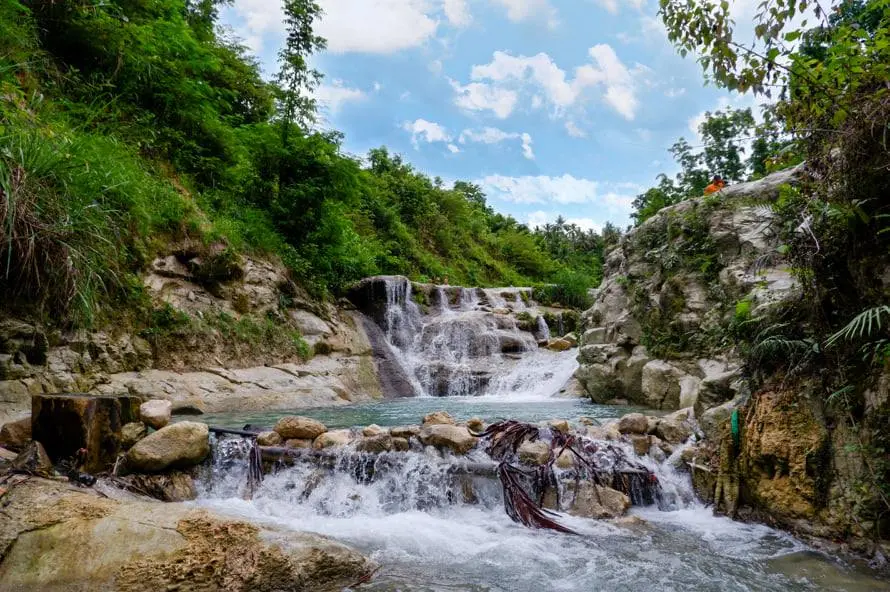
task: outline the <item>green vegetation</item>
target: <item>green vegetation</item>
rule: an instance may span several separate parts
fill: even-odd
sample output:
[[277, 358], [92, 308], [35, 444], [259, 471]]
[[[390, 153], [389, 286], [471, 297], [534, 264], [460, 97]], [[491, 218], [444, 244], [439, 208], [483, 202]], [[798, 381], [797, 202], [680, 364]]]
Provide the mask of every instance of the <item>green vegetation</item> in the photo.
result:
[[128, 0], [61, 2], [0, 1], [0, 296], [22, 312], [74, 326], [96, 326], [124, 314], [148, 327], [148, 305], [136, 277], [154, 257], [172, 244], [188, 243], [217, 258], [207, 281], [218, 281], [243, 254], [280, 259], [295, 281], [317, 297], [334, 296], [360, 277], [381, 273], [407, 275], [415, 279], [446, 278], [454, 285], [556, 285], [551, 299], [578, 307], [586, 304], [588, 289], [600, 281], [603, 239], [561, 221], [536, 232], [492, 210], [479, 187], [463, 181], [448, 189], [383, 148], [372, 150], [364, 161], [342, 152], [340, 133], [313, 131], [314, 104], [306, 93], [321, 79], [307, 62], [325, 43], [311, 31], [319, 7], [310, 0], [285, 1], [287, 36], [275, 82], [265, 82], [243, 46], [216, 31], [218, 1], [160, 0], [147, 3]]
[[[777, 100], [769, 110], [782, 138], [791, 143], [789, 151], [802, 155], [807, 163], [799, 189], [784, 189], [776, 203], [763, 204], [777, 214], [773, 229], [782, 245], [770, 258], [793, 269], [804, 292], [800, 301], [765, 318], [752, 318], [738, 323], [737, 340], [755, 384], [817, 384], [819, 412], [826, 415], [826, 425], [848, 429], [863, 468], [864, 480], [856, 485], [859, 494], [853, 511], [858, 522], [872, 525], [876, 540], [890, 533], [890, 433], [887, 429], [890, 406], [874, 397], [874, 392], [887, 392], [880, 382], [890, 362], [890, 326], [886, 322], [888, 291], [884, 282], [875, 280], [890, 266], [890, 205], [886, 197], [890, 192], [890, 0], [843, 0], [826, 6], [804, 0], [766, 0], [755, 17], [755, 42], [746, 46], [736, 38], [728, 3], [697, 0], [661, 0], [661, 11], [669, 36], [683, 54], [694, 52], [707, 75], [726, 89], [755, 92]], [[796, 25], [806, 13], [815, 14], [816, 24]], [[755, 145], [755, 149], [769, 153], [769, 147]], [[761, 168], [753, 167], [752, 174], [762, 174]]]

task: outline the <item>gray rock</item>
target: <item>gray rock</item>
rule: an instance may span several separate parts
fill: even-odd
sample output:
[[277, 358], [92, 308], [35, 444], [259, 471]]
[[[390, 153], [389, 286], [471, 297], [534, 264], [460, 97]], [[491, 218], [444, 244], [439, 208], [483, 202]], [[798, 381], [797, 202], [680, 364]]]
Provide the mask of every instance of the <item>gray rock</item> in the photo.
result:
[[127, 450], [137, 443], [140, 440], [147, 436], [147, 426], [141, 422], [130, 422], [121, 427], [121, 445], [122, 449]]
[[641, 383], [642, 392], [646, 399], [648, 406], [657, 409], [675, 409], [679, 408], [681, 389], [680, 381], [687, 374], [675, 366], [663, 360], [652, 360], [645, 365], [642, 370]]
[[172, 402], [165, 400], [156, 400], [148, 401], [140, 405], [140, 417], [143, 423], [157, 430], [159, 430], [169, 424], [172, 414]]
[[157, 472], [173, 468], [187, 468], [202, 462], [210, 453], [208, 425], [202, 423], [192, 422], [179, 422], [162, 428], [139, 441], [126, 454], [126, 465], [129, 470], [135, 472]]
[[622, 434], [647, 434], [649, 427], [649, 421], [647, 417], [640, 413], [630, 413], [622, 417], [618, 422], [617, 429]]
[[31, 439], [31, 418], [29, 416], [16, 421], [5, 423], [0, 430], [0, 446], [15, 451], [19, 451], [23, 450]]
[[261, 446], [268, 446], [272, 447], [281, 445], [283, 441], [281, 435], [274, 431], [265, 431], [259, 433], [256, 438], [257, 444]]
[[363, 452], [376, 453], [388, 452], [393, 449], [393, 440], [391, 436], [387, 434], [380, 434], [372, 436], [366, 436], [359, 440], [356, 445], [356, 449]]
[[526, 441], [521, 444], [517, 451], [520, 461], [532, 465], [541, 465], [547, 463], [550, 457], [550, 445], [546, 442], [538, 440], [533, 442]]
[[327, 427], [322, 423], [311, 418], [299, 416], [289, 416], [281, 418], [275, 425], [274, 430], [285, 440], [292, 439], [314, 439], [327, 431]]
[[476, 444], [477, 438], [471, 435], [469, 431], [466, 427], [446, 424], [431, 424], [423, 426], [419, 435], [419, 438], [424, 445], [433, 446], [437, 448], [450, 451], [456, 454], [465, 454], [471, 450]]
[[318, 449], [324, 449], [334, 447], [346, 446], [352, 442], [355, 438], [351, 430], [345, 429], [339, 429], [326, 432], [316, 437], [313, 443], [313, 448]]

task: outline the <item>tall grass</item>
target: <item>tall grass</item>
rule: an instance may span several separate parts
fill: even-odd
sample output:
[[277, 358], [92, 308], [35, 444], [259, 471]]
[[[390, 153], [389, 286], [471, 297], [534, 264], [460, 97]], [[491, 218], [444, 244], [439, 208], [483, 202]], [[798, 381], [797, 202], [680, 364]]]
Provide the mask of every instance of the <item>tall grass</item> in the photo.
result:
[[194, 208], [171, 187], [151, 176], [127, 149], [110, 138], [75, 132], [60, 126], [40, 127], [19, 124], [10, 127], [0, 138], [0, 292], [46, 316], [70, 318], [75, 325], [92, 326], [108, 301], [126, 294], [129, 274], [145, 263], [149, 246], [143, 238], [157, 233], [184, 234], [197, 229], [198, 223]]

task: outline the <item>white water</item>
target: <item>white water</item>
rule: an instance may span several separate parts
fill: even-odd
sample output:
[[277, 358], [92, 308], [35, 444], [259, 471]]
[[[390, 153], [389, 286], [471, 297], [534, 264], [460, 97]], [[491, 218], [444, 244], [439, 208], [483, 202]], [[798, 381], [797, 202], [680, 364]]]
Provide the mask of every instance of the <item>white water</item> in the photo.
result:
[[[429, 312], [425, 315], [412, 297], [412, 284], [403, 277], [385, 278], [386, 309], [382, 328], [393, 354], [419, 396], [465, 397], [470, 396], [515, 397], [519, 400], [532, 400], [551, 396], [564, 386], [577, 367], [576, 352], [556, 353], [539, 349], [534, 335], [518, 329], [513, 316], [481, 310], [478, 289], [459, 288], [459, 302], [452, 306], [445, 287], [437, 285]], [[497, 289], [485, 289], [483, 293], [493, 308], [504, 308], [508, 304]], [[526, 310], [526, 305], [518, 291], [511, 289], [513, 310]], [[549, 338], [549, 329], [542, 318], [538, 317], [538, 332]]]
[[[236, 438], [215, 446], [212, 467], [201, 483], [199, 504], [256, 522], [326, 535], [355, 547], [380, 564], [381, 570], [363, 590], [428, 592], [514, 592], [627, 590], [632, 591], [735, 591], [886, 590], [883, 584], [826, 560], [790, 536], [763, 526], [738, 523], [715, 515], [693, 498], [688, 476], [673, 469], [679, 450], [661, 463], [647, 456], [637, 459], [657, 476], [662, 492], [659, 505], [632, 508], [630, 521], [595, 521], [563, 515], [558, 519], [581, 536], [528, 529], [511, 521], [505, 513], [500, 485], [494, 478], [453, 474], [453, 468], [469, 461], [416, 446], [412, 452], [362, 455], [346, 450], [333, 467], [320, 468], [306, 463], [284, 468], [267, 477], [251, 501], [244, 500], [246, 442]], [[385, 335], [421, 394], [432, 388], [430, 364], [439, 360], [449, 364], [449, 393], [468, 393], [473, 371], [486, 365], [494, 368], [481, 396], [438, 399], [435, 404], [454, 410], [456, 416], [485, 415], [487, 420], [503, 413], [531, 420], [583, 415], [609, 417], [624, 411], [592, 405], [581, 411], [575, 402], [552, 398], [576, 369], [575, 352], [555, 353], [530, 347], [513, 359], [501, 353], [501, 338], [519, 331], [477, 310], [480, 301], [475, 290], [462, 290], [459, 305], [426, 318], [411, 299], [410, 284], [395, 282], [388, 289]], [[416, 423], [434, 399], [419, 397], [361, 407], [322, 410], [328, 425], [347, 426], [368, 418], [382, 425]], [[603, 442], [597, 466], [612, 462]], [[479, 463], [492, 462], [478, 450], [469, 459]], [[273, 417], [239, 418], [268, 424]], [[611, 443], [632, 456], [630, 445]], [[485, 294], [494, 307], [499, 294]], [[238, 418], [228, 417], [231, 426], [240, 424]]]
[[[345, 455], [333, 470], [298, 464], [266, 479], [252, 501], [242, 500], [243, 464], [222, 460], [218, 451], [213, 474], [199, 504], [247, 519], [325, 535], [357, 547], [383, 566], [368, 590], [444, 591], [639, 590], [868, 590], [867, 583], [848, 576], [834, 580], [831, 589], [772, 567], [772, 560], [804, 552], [806, 547], [789, 536], [764, 526], [743, 524], [720, 517], [693, 501], [686, 476], [676, 473], [669, 465], [643, 460], [655, 470], [666, 494], [662, 511], [655, 506], [633, 508], [634, 521], [613, 523], [561, 516], [560, 521], [580, 533], [580, 537], [529, 529], [512, 522], [503, 511], [500, 486], [493, 478], [450, 475], [449, 468], [466, 461], [428, 451], [385, 454], [362, 461]], [[377, 468], [374, 479], [367, 478], [367, 465]], [[476, 452], [472, 460], [485, 461], [484, 453]], [[823, 561], [816, 556], [799, 555], [810, 561]]]

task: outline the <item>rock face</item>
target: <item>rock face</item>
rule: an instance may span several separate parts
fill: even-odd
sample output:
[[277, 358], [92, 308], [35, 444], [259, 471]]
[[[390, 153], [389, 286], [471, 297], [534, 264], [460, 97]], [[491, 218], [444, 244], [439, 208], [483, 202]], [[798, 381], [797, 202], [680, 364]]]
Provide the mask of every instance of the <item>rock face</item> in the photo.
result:
[[465, 454], [471, 450], [476, 444], [477, 438], [471, 435], [469, 431], [466, 427], [446, 424], [432, 424], [423, 426], [419, 434], [419, 438], [423, 444], [436, 447], [443, 450], [447, 450], [456, 454]]
[[203, 461], [210, 452], [208, 428], [206, 424], [194, 422], [180, 422], [165, 427], [137, 442], [128, 452], [126, 458], [127, 468], [132, 471], [143, 472], [159, 472], [167, 469], [191, 467]]
[[123, 424], [139, 421], [139, 407], [141, 399], [127, 395], [111, 396], [72, 395], [37, 395], [32, 398], [32, 416], [33, 438], [42, 443], [53, 462], [73, 458], [82, 448], [87, 451], [82, 463], [83, 470], [92, 473], [101, 471], [113, 465], [121, 448]]
[[354, 550], [322, 537], [223, 518], [206, 511], [180, 504], [168, 504], [102, 499], [88, 490], [73, 490], [57, 483], [34, 479], [12, 487], [4, 498], [6, 518], [0, 524], [0, 580], [4, 589], [86, 592], [90, 590], [125, 590], [133, 592], [168, 590], [240, 590], [310, 592], [336, 592], [354, 583], [373, 568], [373, 564]]
[[290, 416], [279, 419], [273, 430], [286, 440], [291, 439], [314, 439], [327, 431], [327, 427], [323, 423], [307, 417], [297, 416]]
[[584, 315], [588, 329], [582, 334], [579, 355], [580, 367], [576, 375], [593, 401], [603, 403], [617, 398], [651, 408], [670, 410], [693, 406], [698, 413], [726, 402], [745, 390], [739, 378], [740, 360], [725, 348], [720, 338], [732, 323], [744, 321], [749, 316], [767, 316], [800, 293], [787, 264], [775, 255], [778, 245], [770, 209], [751, 205], [751, 199], [766, 202], [777, 200], [781, 185], [795, 182], [800, 170], [793, 169], [777, 173], [755, 182], [728, 187], [716, 199], [706, 197], [688, 200], [664, 209], [622, 237], [619, 245], [607, 254], [602, 285], [596, 292], [595, 303]]
[[166, 426], [170, 422], [172, 415], [172, 402], [164, 400], [152, 400], [144, 403], [140, 406], [140, 415], [142, 422], [153, 429], [158, 430]]

